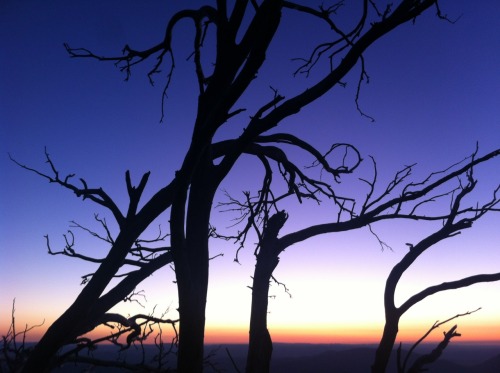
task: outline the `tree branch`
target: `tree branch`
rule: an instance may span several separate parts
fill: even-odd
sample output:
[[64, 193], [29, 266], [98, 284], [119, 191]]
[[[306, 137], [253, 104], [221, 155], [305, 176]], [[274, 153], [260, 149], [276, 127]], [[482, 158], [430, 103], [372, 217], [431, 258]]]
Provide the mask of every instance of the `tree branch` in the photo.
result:
[[115, 203], [102, 188], [97, 188], [89, 189], [85, 180], [80, 178], [84, 188], [77, 187], [69, 181], [76, 175], [74, 174], [69, 174], [63, 179], [59, 178], [59, 174], [46, 149], [45, 148], [46, 163], [48, 163], [54, 176], [50, 176], [35, 169], [22, 164], [17, 161], [9, 154], [10, 159], [16, 164], [22, 168], [38, 175], [46, 179], [51, 183], [56, 183], [67, 189], [73, 191], [77, 197], [81, 197], [85, 200], [87, 198], [100, 205], [110, 210], [115, 218], [119, 226], [122, 227], [124, 223], [125, 219]]
[[[411, 356], [411, 355], [418, 345], [426, 339], [434, 330], [447, 323], [459, 317], [466, 316], [481, 310], [481, 306], [473, 311], [468, 311], [462, 314], [458, 314], [443, 321], [442, 322], [436, 321], [426, 333], [416, 342], [412, 346], [406, 355], [403, 364], [401, 364], [401, 343], [398, 349], [398, 372], [402, 373], [406, 372], [406, 367]], [[452, 337], [461, 335], [453, 335], [457, 327], [456, 325], [448, 332], [444, 332], [445, 339], [439, 344], [437, 348], [430, 353], [417, 359], [408, 373], [413, 371], [417, 372], [421, 372], [424, 364], [429, 364], [437, 360]]]

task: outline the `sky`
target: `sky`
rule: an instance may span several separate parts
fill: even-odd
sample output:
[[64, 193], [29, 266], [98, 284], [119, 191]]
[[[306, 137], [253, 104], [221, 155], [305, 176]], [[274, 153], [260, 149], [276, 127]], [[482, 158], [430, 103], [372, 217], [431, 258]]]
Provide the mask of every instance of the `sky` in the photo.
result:
[[[53, 0], [49, 2], [4, 0], [0, 5], [0, 173], [0, 333], [7, 331], [14, 297], [16, 321], [21, 326], [46, 322], [32, 333], [33, 340], [69, 306], [81, 289], [81, 276], [94, 270], [91, 264], [60, 256], [48, 256], [44, 235], [49, 235], [53, 249], [62, 248], [71, 221], [97, 229], [93, 215], [112, 218], [106, 211], [13, 164], [7, 154], [24, 164], [49, 172], [44, 157], [45, 146], [62, 174], [76, 173], [91, 185], [104, 188], [123, 208], [127, 200], [124, 175], [129, 169], [136, 184], [144, 172], [152, 171], [145, 198], [170, 181], [189, 143], [196, 94], [190, 52], [191, 24], [182, 22], [174, 36], [177, 64], [165, 107], [165, 120], [160, 124], [162, 75], [153, 88], [145, 77], [149, 63], [133, 71], [129, 81], [111, 64], [68, 58], [62, 43], [94, 50], [98, 54], [118, 55], [125, 44], [144, 49], [160, 41], [168, 17], [185, 2], [151, 0], [147, 3], [129, 0], [98, 2]], [[457, 21], [454, 25], [436, 18], [433, 11], [379, 40], [365, 55], [369, 84], [363, 85], [359, 103], [365, 112], [376, 119], [374, 123], [359, 115], [355, 102], [357, 68], [347, 78], [347, 88], [336, 88], [282, 126], [325, 151], [333, 142], [353, 143], [367, 160], [371, 154], [377, 161], [381, 183], [406, 165], [416, 163], [415, 179], [439, 171], [471, 154], [478, 143], [483, 154], [500, 146], [500, 48], [500, 33], [497, 26], [500, 8], [495, 0], [476, 1], [441, 1], [441, 10]], [[376, 343], [383, 327], [383, 287], [389, 271], [408, 250], [405, 242], [416, 242], [432, 231], [430, 224], [389, 222], [373, 226], [378, 235], [393, 248], [383, 250], [368, 229], [314, 238], [285, 250], [274, 275], [290, 289], [291, 298], [278, 286], [272, 285], [268, 321], [273, 340], [280, 342], [340, 343]], [[427, 286], [479, 273], [500, 271], [499, 215], [486, 216], [471, 229], [430, 249], [403, 277], [397, 295], [398, 302]], [[235, 244], [213, 241], [210, 255], [225, 254], [211, 261], [208, 301], [206, 341], [210, 343], [245, 342], [248, 332], [254, 241], [240, 253], [240, 264], [234, 263]], [[434, 295], [411, 309], [402, 319], [398, 340], [413, 341], [438, 320], [481, 307], [481, 311], [458, 320], [462, 341], [500, 341], [500, 282]], [[325, 41], [326, 30], [297, 22], [296, 14], [284, 14], [285, 31], [279, 33], [268, 55], [267, 63], [244, 101], [252, 107], [275, 86], [288, 98], [311, 84], [324, 66], [320, 64], [310, 77], [290, 77], [296, 67], [290, 58], [305, 56], [308, 40]], [[117, 310], [128, 313], [170, 309], [168, 316], [175, 319], [176, 295], [173, 270], [165, 267], [141, 284], [147, 299], [144, 310], [139, 304], [120, 305]], [[250, 160], [245, 158], [222, 185], [215, 202], [225, 202], [224, 190], [239, 198], [242, 190], [257, 188], [261, 168]], [[287, 207], [290, 216], [282, 235], [309, 224], [331, 220], [328, 208], [309, 204]], [[479, 182], [474, 201], [486, 201], [499, 181], [499, 160], [477, 171]], [[75, 231], [78, 251], [103, 257], [107, 247], [81, 231]], [[364, 162], [357, 175], [346, 179], [340, 187], [362, 196], [365, 191], [357, 178], [371, 175], [370, 163]], [[228, 231], [235, 216], [214, 207], [213, 224]], [[221, 136], [238, 134], [241, 128], [227, 127]], [[167, 217], [157, 223], [167, 230]], [[346, 9], [346, 23], [351, 15]]]

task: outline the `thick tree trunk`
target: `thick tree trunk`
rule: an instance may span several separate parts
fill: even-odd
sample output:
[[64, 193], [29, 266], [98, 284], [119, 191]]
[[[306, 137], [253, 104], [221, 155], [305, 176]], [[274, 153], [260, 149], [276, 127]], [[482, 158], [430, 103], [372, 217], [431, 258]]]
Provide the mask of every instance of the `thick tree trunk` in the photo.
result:
[[392, 353], [398, 332], [398, 328], [399, 320], [400, 316], [394, 312], [394, 314], [386, 315], [386, 322], [384, 328], [383, 334], [381, 340], [377, 349], [374, 362], [372, 366], [372, 373], [385, 373]]
[[[182, 281], [178, 282], [180, 323], [179, 338], [178, 361], [178, 371], [181, 373], [201, 373], [203, 369], [204, 345], [205, 315], [205, 310], [208, 280], [208, 275], [205, 279], [199, 276], [195, 276], [186, 282]], [[191, 270], [196, 271], [196, 268], [191, 267]], [[200, 272], [205, 272], [200, 266]]]
[[180, 322], [177, 369], [181, 373], [201, 373], [203, 369], [204, 349], [205, 314], [208, 287], [209, 271], [209, 247], [208, 243], [211, 206], [216, 187], [211, 174], [211, 158], [205, 157], [202, 163], [193, 177], [189, 193], [188, 207], [186, 217], [186, 230], [184, 242], [180, 250], [176, 250], [174, 258], [179, 300], [179, 318]]
[[200, 232], [191, 232], [195, 238], [190, 240], [192, 245], [187, 245], [183, 253], [179, 253], [175, 261], [179, 302], [179, 322], [178, 369], [179, 373], [197, 373], [202, 372], [203, 368], [204, 335], [205, 323], [205, 313], [208, 285], [208, 236], [206, 231], [208, 227], [208, 222], [206, 228], [200, 227]]

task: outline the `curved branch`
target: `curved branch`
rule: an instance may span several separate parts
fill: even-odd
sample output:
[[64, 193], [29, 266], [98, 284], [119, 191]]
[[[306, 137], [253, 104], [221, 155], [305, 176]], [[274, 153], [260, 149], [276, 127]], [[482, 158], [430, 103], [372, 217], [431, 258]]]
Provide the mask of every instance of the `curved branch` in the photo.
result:
[[488, 274], [483, 274], [475, 275], [458, 280], [449, 282], [445, 282], [438, 285], [431, 286], [416, 294], [412, 296], [406, 301], [398, 308], [401, 314], [405, 313], [409, 308], [428, 297], [439, 292], [458, 289], [470, 286], [475, 284], [482, 283], [500, 281], [500, 272], [496, 273]]
[[334, 86], [339, 83], [344, 76], [352, 69], [366, 49], [374, 42], [400, 25], [416, 17], [435, 3], [435, 0], [426, 0], [422, 1], [404, 0], [393, 13], [379, 22], [375, 23], [354, 43], [341, 61], [339, 65], [321, 80], [301, 93], [287, 100], [273, 110], [265, 117], [257, 121], [247, 128], [247, 135], [249, 139], [266, 131], [274, 127], [285, 118], [297, 113], [304, 107], [322, 96]]
[[[336, 181], [340, 175], [354, 172], [361, 163], [362, 159], [360, 153], [356, 147], [350, 144], [344, 143], [338, 143], [331, 146], [329, 150], [325, 154], [321, 154], [317, 149], [305, 141], [293, 135], [285, 133], [278, 133], [264, 136], [258, 136], [255, 140], [256, 143], [279, 143], [291, 145], [303, 150], [313, 156], [314, 160], [313, 165], [320, 164], [324, 170], [334, 176]], [[344, 161], [340, 167], [333, 168], [325, 158], [334, 151], [334, 150], [344, 147], [346, 155], [349, 149], [354, 152], [355, 161], [353, 165], [347, 166]], [[343, 160], [345, 161], [345, 155]]]

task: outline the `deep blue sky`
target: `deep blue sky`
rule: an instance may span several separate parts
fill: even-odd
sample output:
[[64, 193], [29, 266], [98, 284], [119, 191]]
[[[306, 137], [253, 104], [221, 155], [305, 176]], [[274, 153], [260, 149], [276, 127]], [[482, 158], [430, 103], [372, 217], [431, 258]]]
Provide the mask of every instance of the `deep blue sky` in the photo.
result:
[[[139, 1], [4, 1], [0, 5], [0, 158], [2, 181], [0, 188], [1, 320], [6, 320], [12, 298], [16, 297], [20, 322], [51, 320], [70, 304], [80, 287], [78, 277], [93, 270], [91, 266], [71, 260], [47, 255], [43, 235], [49, 234], [55, 248], [61, 247], [70, 219], [91, 227], [95, 211], [112, 219], [97, 207], [15, 166], [7, 157], [8, 152], [21, 162], [43, 170], [45, 145], [62, 174], [75, 173], [94, 186], [101, 186], [123, 206], [127, 200], [123, 174], [128, 168], [137, 182], [144, 171], [152, 171], [146, 197], [168, 182], [179, 165], [187, 145], [194, 116], [195, 100], [192, 63], [185, 60], [191, 49], [186, 41], [193, 32], [188, 21], [180, 25], [175, 35], [177, 66], [165, 109], [166, 120], [160, 125], [161, 74], [155, 87], [149, 86], [145, 73], [150, 65], [134, 70], [129, 83], [111, 63], [69, 59], [62, 45], [64, 41], [75, 47], [87, 47], [99, 54], [119, 54], [124, 44], [143, 49], [161, 40], [168, 15], [185, 2]], [[362, 87], [360, 103], [364, 111], [376, 119], [375, 124], [360, 116], [354, 104], [356, 69], [347, 79], [347, 88], [337, 88], [284, 124], [283, 129], [302, 136], [323, 151], [333, 142], [351, 142], [359, 148], [365, 158], [371, 154], [377, 159], [382, 180], [388, 180], [403, 165], [418, 162], [417, 176], [440, 170], [472, 153], [477, 141], [483, 153], [500, 146], [500, 33], [497, 28], [500, 9], [497, 1], [449, 1], [442, 1], [441, 10], [457, 21], [454, 25], [437, 19], [432, 10], [413, 25], [405, 25], [376, 43], [365, 55], [370, 82]], [[326, 329], [334, 337], [337, 329], [347, 328], [344, 334], [368, 333], [382, 323], [381, 293], [385, 275], [407, 248], [404, 243], [418, 240], [429, 228], [381, 226], [379, 231], [395, 252], [381, 252], [375, 239], [365, 231], [332, 237], [322, 237], [286, 251], [276, 274], [289, 286], [293, 294], [292, 300], [276, 289], [279, 299], [271, 303], [270, 326], [276, 330], [290, 330], [290, 325], [299, 325], [305, 338]], [[500, 260], [498, 217], [491, 217], [423, 260], [408, 278], [406, 290], [468, 274], [498, 271]], [[269, 85], [288, 97], [313, 83], [323, 65], [308, 78], [289, 78], [295, 67], [289, 58], [302, 56], [308, 37], [324, 42], [324, 31], [296, 21], [293, 15], [285, 14], [286, 31], [279, 33], [268, 56], [268, 62], [245, 101], [251, 107], [270, 95]], [[253, 265], [250, 247], [240, 267], [232, 263], [234, 247], [214, 244], [213, 255], [226, 250], [226, 255], [212, 263], [212, 286], [208, 306], [207, 325], [245, 328], [248, 321], [249, 286]], [[453, 314], [481, 306], [485, 309], [470, 320], [499, 330], [500, 304], [497, 295], [500, 284], [490, 284], [428, 301], [408, 318], [425, 325]], [[170, 284], [174, 275], [166, 268], [147, 281], [149, 305], [175, 306], [175, 291]], [[242, 162], [244, 172], [235, 171], [222, 187], [235, 193], [253, 186], [260, 170], [254, 163]], [[291, 212], [288, 230], [310, 222], [328, 219], [328, 211], [307, 206], [298, 213]], [[499, 162], [480, 172], [479, 200], [490, 197], [486, 194], [499, 180]], [[101, 256], [106, 248], [79, 232], [77, 240], [78, 247]], [[214, 223], [226, 228], [230, 223], [230, 215], [214, 212]], [[313, 306], [317, 315], [304, 321], [304, 313]], [[360, 170], [364, 178], [371, 173], [368, 165]], [[227, 134], [239, 133], [242, 127], [229, 128]], [[227, 304], [227, 293], [240, 298]]]

